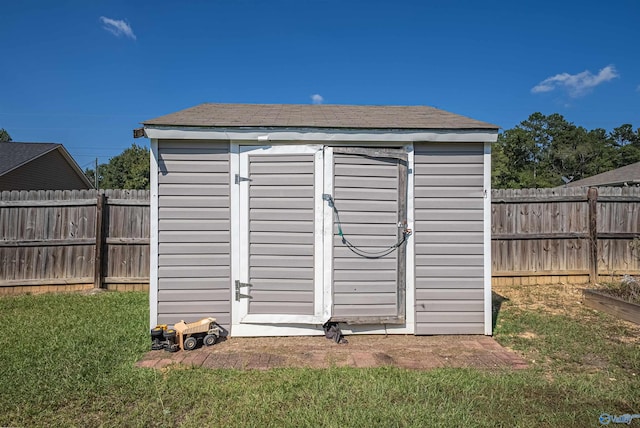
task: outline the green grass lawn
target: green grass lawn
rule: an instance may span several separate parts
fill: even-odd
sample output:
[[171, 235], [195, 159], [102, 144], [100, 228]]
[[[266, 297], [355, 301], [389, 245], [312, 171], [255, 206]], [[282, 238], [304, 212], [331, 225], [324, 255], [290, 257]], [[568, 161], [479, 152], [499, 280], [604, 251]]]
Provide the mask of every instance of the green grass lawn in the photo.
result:
[[5, 333], [0, 337], [0, 426], [306, 426], [310, 427], [419, 426], [599, 426], [598, 417], [603, 411], [615, 415], [640, 413], [640, 352], [635, 331], [607, 315], [583, 309], [578, 317], [523, 309], [506, 300], [497, 319], [496, 338], [503, 344], [517, 350], [532, 363], [530, 369], [515, 371], [486, 371], [467, 369], [440, 369], [420, 372], [393, 368], [360, 369], [338, 368], [325, 370], [303, 369], [280, 369], [268, 371], [243, 371], [172, 367], [160, 371], [133, 367], [135, 362], [148, 350], [150, 343], [147, 329], [148, 305], [145, 293], [103, 293], [96, 295], [65, 294], [0, 298], [0, 320]]

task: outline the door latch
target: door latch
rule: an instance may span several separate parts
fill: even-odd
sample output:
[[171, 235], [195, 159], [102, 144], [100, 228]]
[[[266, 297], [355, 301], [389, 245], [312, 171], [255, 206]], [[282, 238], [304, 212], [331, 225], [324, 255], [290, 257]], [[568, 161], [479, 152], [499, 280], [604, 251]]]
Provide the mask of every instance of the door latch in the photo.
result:
[[249, 288], [253, 286], [252, 284], [248, 283], [243, 283], [238, 280], [235, 280], [235, 300], [238, 301], [242, 298], [252, 299], [252, 296], [248, 294], [242, 294], [240, 289], [243, 287], [247, 287]]
[[328, 202], [328, 206], [332, 208], [334, 207], [334, 201], [331, 195], [329, 194], [324, 194], [323, 192], [322, 197], [323, 200]]
[[412, 234], [412, 229], [408, 228], [407, 226], [408, 226], [406, 222], [398, 222], [397, 226], [398, 228], [403, 230], [402, 234], [406, 237]]
[[238, 174], [235, 174], [235, 184], [239, 184], [244, 181], [252, 181], [251, 179], [246, 177], [242, 177]]

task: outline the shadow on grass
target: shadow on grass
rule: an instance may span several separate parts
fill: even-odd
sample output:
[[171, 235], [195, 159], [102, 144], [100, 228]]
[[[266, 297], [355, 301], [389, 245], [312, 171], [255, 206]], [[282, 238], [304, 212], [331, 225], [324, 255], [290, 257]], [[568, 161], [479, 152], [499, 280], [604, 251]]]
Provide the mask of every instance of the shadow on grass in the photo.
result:
[[501, 306], [504, 301], [509, 301], [508, 298], [497, 293], [492, 291], [492, 331], [495, 331], [497, 321], [499, 313]]

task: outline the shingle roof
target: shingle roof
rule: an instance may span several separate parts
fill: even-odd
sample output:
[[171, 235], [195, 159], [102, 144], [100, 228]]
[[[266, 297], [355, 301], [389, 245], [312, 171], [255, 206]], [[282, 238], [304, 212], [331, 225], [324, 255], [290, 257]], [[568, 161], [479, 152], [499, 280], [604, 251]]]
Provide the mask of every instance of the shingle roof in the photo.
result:
[[568, 183], [567, 186], [572, 187], [591, 186], [622, 185], [626, 183], [630, 185], [633, 184], [640, 184], [640, 162], [632, 164], [596, 175], [577, 181]]
[[62, 145], [55, 143], [32, 143], [10, 142], [0, 143], [0, 176], [26, 163], [55, 149]]
[[427, 106], [364, 106], [342, 105], [300, 105], [278, 104], [216, 104], [206, 103], [200, 105], [143, 122], [144, 125], [199, 127], [289, 127], [374, 129], [477, 129], [498, 130], [498, 126]]

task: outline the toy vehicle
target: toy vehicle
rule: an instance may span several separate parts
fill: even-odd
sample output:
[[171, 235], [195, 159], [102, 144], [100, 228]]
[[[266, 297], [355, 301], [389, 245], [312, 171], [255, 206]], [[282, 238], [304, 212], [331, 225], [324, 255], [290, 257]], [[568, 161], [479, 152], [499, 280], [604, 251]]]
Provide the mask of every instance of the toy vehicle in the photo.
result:
[[163, 325], [158, 325], [151, 330], [151, 335], [152, 343], [151, 350], [160, 350], [164, 349], [169, 352], [176, 352], [180, 349], [176, 341], [176, 330], [168, 328], [167, 324], [161, 324]]
[[196, 348], [200, 339], [204, 345], [211, 346], [215, 344], [220, 335], [221, 329], [217, 324], [215, 318], [209, 317], [190, 323], [186, 323], [182, 320], [174, 325], [174, 329], [176, 332], [177, 344], [184, 350], [192, 350]]

